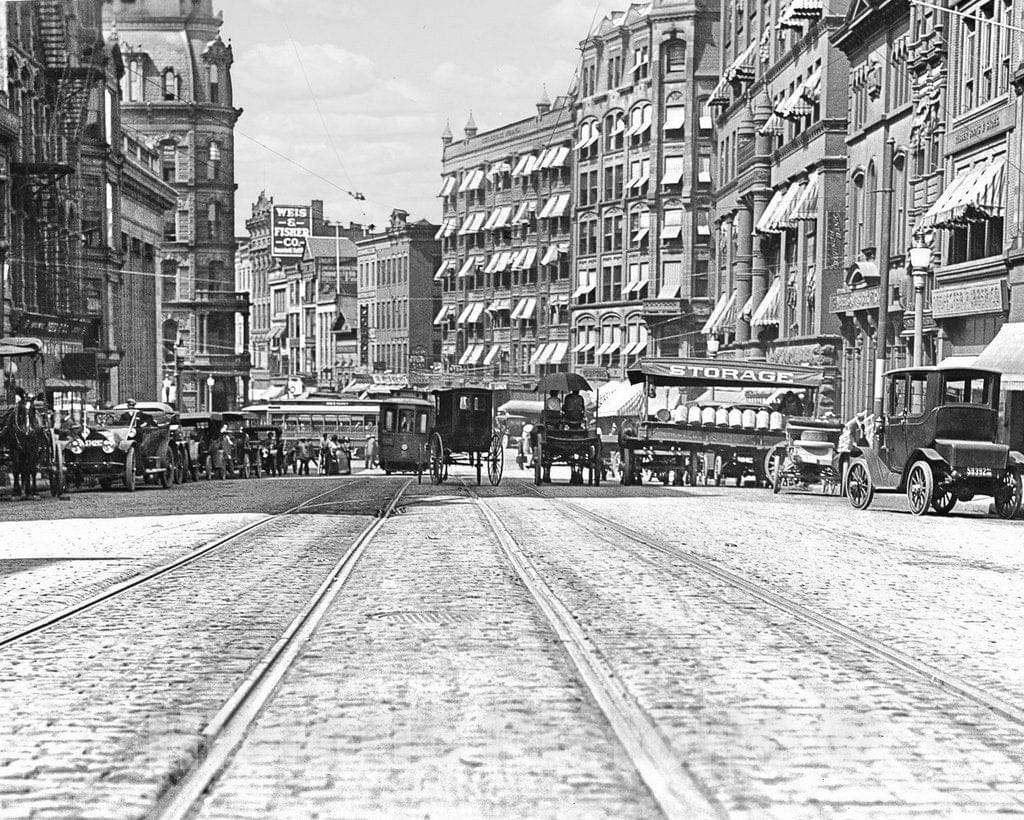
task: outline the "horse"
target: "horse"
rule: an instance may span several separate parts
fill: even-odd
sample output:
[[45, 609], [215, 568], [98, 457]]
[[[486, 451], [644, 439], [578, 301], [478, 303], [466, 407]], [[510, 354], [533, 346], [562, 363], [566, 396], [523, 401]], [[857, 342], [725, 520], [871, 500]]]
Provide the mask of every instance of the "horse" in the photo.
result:
[[4, 444], [9, 454], [14, 478], [12, 497], [20, 495], [25, 499], [38, 498], [37, 478], [40, 462], [49, 456], [45, 430], [36, 407], [37, 398], [28, 397], [6, 412], [0, 419], [0, 443]]

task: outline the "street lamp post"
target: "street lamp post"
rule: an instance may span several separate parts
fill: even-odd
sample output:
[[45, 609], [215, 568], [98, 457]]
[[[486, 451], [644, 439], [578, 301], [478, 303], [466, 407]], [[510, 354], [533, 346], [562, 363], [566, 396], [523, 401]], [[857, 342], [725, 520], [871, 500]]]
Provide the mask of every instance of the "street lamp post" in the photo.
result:
[[207, 411], [213, 413], [213, 388], [216, 382], [214, 377], [211, 375], [206, 380], [206, 384], [208, 389], [207, 394]]
[[921, 241], [909, 250], [914, 294], [914, 341], [913, 364], [916, 368], [923, 364], [923, 333], [924, 291], [927, 277], [930, 271], [932, 258], [932, 249]]

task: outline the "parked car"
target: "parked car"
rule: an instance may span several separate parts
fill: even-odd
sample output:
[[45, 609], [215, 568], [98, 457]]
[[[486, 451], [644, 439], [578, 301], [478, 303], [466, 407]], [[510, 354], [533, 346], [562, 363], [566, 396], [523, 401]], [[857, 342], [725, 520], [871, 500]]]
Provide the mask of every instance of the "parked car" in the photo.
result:
[[917, 367], [892, 371], [884, 375], [884, 410], [879, 427], [873, 439], [853, 448], [847, 476], [848, 495], [854, 508], [867, 509], [876, 492], [906, 492], [912, 514], [923, 515], [930, 509], [941, 515], [948, 514], [958, 501], [969, 501], [977, 495], [992, 496], [996, 513], [1005, 520], [1015, 517], [1021, 508], [1024, 456], [998, 441], [999, 373], [972, 368]]
[[148, 482], [157, 482], [165, 489], [171, 485], [173, 478], [173, 461], [170, 449], [170, 428], [177, 414], [167, 405], [129, 403], [110, 410], [93, 411], [88, 415], [80, 434], [68, 442], [64, 453], [67, 472], [70, 482], [79, 487], [87, 477], [96, 478], [103, 489], [109, 489], [115, 481], [121, 481], [127, 491], [134, 492], [139, 479]]
[[247, 430], [251, 420], [247, 414], [238, 412], [222, 412], [220, 433], [225, 457], [225, 468], [228, 474], [245, 478], [250, 478], [256, 469], [255, 464], [259, 462], [253, 459], [250, 449], [250, 444]]

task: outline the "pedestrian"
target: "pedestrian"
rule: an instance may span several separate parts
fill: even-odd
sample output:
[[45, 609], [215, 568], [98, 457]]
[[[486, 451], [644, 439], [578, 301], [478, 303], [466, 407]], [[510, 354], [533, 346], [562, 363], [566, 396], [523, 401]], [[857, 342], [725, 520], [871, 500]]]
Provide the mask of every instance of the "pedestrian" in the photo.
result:
[[274, 456], [275, 460], [275, 474], [279, 476], [285, 475], [285, 444], [282, 436], [278, 435], [276, 439]]
[[306, 439], [300, 439], [296, 445], [295, 454], [298, 474], [302, 475], [309, 476], [309, 449]]
[[368, 433], [366, 438], [365, 453], [365, 469], [375, 468], [378, 466], [377, 447], [377, 442], [376, 437], [372, 428], [368, 428]]
[[338, 472], [342, 475], [351, 475], [351, 443], [349, 437], [344, 437], [340, 442], [337, 450], [338, 466]]

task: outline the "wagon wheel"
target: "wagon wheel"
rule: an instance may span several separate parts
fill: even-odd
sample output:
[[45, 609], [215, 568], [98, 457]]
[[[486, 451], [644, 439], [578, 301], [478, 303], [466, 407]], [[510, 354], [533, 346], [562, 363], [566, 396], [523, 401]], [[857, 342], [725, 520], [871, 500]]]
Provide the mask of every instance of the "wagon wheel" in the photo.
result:
[[475, 455], [475, 461], [476, 473], [477, 485], [480, 486], [482, 482], [482, 462], [483, 460], [482, 453], [478, 452]]
[[631, 449], [623, 447], [621, 451], [621, 484], [625, 486], [631, 486], [634, 482], [634, 474], [633, 476], [635, 454]]
[[907, 477], [906, 490], [908, 501], [912, 514], [922, 516], [926, 514], [930, 506], [934, 490], [934, 477], [931, 465], [926, 460], [917, 460], [911, 467]]
[[51, 434], [51, 454], [49, 474], [50, 495], [56, 497], [63, 495], [66, 490], [66, 475], [63, 455], [63, 451], [58, 441]]
[[434, 432], [431, 437], [429, 447], [429, 458], [430, 470], [432, 482], [436, 485], [441, 484], [444, 479], [445, 473], [445, 458], [442, 439], [438, 432]]
[[534, 482], [536, 486], [541, 486], [543, 479], [543, 445], [539, 437], [534, 448], [533, 459], [534, 457]]
[[126, 491], [133, 493], [136, 489], [135, 461], [136, 455], [134, 448], [130, 448], [126, 454], [123, 479]]
[[173, 482], [174, 472], [173, 460], [169, 451], [165, 458], [165, 464], [164, 469], [159, 476], [159, 482], [162, 489], [168, 489]]
[[771, 483], [773, 494], [779, 494], [782, 485], [783, 463], [784, 457], [782, 451], [777, 451], [774, 456], [773, 461], [773, 468], [771, 472]]
[[241, 472], [242, 477], [246, 479], [250, 478], [252, 474], [251, 469], [251, 459], [247, 451], [243, 456]]
[[1021, 475], [1018, 469], [1010, 466], [1005, 472], [999, 487], [996, 491], [994, 499], [996, 511], [1000, 518], [1008, 520], [1014, 518], [1020, 510], [1022, 502], [1022, 482]]
[[850, 464], [847, 474], [847, 494], [853, 507], [860, 510], [867, 509], [873, 500], [874, 490], [871, 478], [865, 464], [860, 461], [855, 461]]
[[591, 464], [592, 482], [594, 486], [600, 486], [601, 482], [602, 461], [602, 457], [600, 444], [597, 444], [592, 447], [591, 454]]
[[714, 461], [714, 482], [715, 486], [721, 486], [724, 479], [723, 472], [724, 462], [721, 455], [716, 455]]
[[487, 461], [488, 467], [488, 476], [491, 486], [497, 486], [500, 482], [503, 474], [504, 456], [504, 449], [502, 446], [501, 436], [495, 435], [491, 440]]

